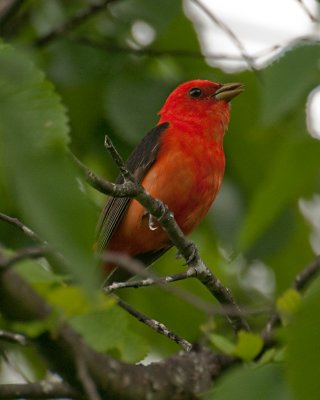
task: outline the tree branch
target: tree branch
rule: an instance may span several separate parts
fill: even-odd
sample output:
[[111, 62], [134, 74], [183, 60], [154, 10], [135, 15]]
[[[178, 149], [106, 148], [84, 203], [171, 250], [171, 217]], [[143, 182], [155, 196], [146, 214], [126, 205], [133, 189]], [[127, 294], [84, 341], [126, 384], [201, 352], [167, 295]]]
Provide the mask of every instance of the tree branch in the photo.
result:
[[136, 310], [131, 306], [120, 298], [116, 298], [117, 304], [131, 315], [141, 322], [148, 326], [153, 330], [167, 337], [182, 347], [185, 351], [189, 352], [192, 348], [192, 344], [183, 338], [174, 333], [163, 324], [156, 320], [148, 317], [140, 312]]
[[297, 1], [300, 5], [303, 10], [309, 18], [313, 23], [319, 23], [319, 19], [311, 13], [311, 12], [306, 5], [303, 0], [297, 0]]
[[164, 290], [183, 300], [187, 303], [191, 305], [210, 316], [218, 313], [217, 310], [213, 310], [212, 304], [190, 292], [181, 288], [169, 286], [168, 283], [189, 278], [188, 271], [173, 275], [164, 277], [157, 275], [138, 260], [132, 258], [125, 254], [111, 251], [107, 251], [102, 253], [101, 257], [103, 261], [106, 261], [115, 264], [120, 268], [123, 268], [127, 270], [133, 275], [137, 275], [147, 278], [142, 280], [131, 280], [123, 282], [114, 282], [109, 286], [107, 281], [104, 289], [106, 293], [111, 293], [119, 289], [126, 288], [135, 288], [155, 285], [163, 290]]
[[[119, 268], [125, 268], [133, 275], [139, 275], [146, 278], [145, 279], [137, 280], [130, 279], [129, 281], [121, 282], [113, 282], [112, 284], [104, 286], [104, 291], [107, 293], [112, 293], [120, 289], [137, 288], [152, 286], [154, 285], [170, 293], [203, 312], [209, 317], [213, 315], [224, 315], [225, 313], [219, 308], [191, 293], [178, 287], [172, 287], [168, 285], [170, 283], [191, 278], [196, 278], [196, 272], [193, 268], [189, 268], [183, 272], [167, 276], [160, 276], [149, 270], [138, 260], [132, 258], [122, 253], [107, 251], [102, 254], [102, 260], [118, 265]], [[241, 313], [245, 316], [271, 312], [270, 308], [247, 308], [241, 307]], [[239, 310], [236, 310], [233, 306], [228, 308], [225, 304], [224, 308], [228, 315], [234, 315], [239, 316]]]
[[[79, 380], [76, 364], [74, 358], [77, 353], [86, 362], [86, 367], [101, 396], [106, 398], [147, 400], [151, 397], [155, 400], [193, 398], [209, 388], [214, 380], [223, 370], [231, 365], [236, 361], [234, 357], [216, 354], [204, 348], [173, 356], [160, 363], [154, 363], [147, 366], [139, 365], [130, 365], [116, 360], [108, 356], [96, 352], [86, 345], [77, 333], [66, 324], [61, 324], [53, 336], [49, 331], [44, 333], [33, 341], [49, 364], [51, 370], [56, 372], [78, 391], [82, 392], [82, 384]], [[36, 319], [47, 318], [51, 311], [50, 307], [13, 271], [7, 270], [0, 274], [0, 310], [7, 319], [28, 321]]]
[[251, 56], [249, 56], [246, 50], [241, 42], [232, 30], [221, 20], [205, 5], [198, 0], [191, 0], [192, 4], [193, 3], [203, 11], [209, 18], [227, 34], [234, 43], [239, 50], [242, 57], [247, 63], [248, 67], [257, 74], [258, 74], [258, 72], [255, 66], [254, 61]]
[[19, 333], [13, 332], [8, 331], [0, 329], [0, 340], [2, 340], [7, 341], [12, 343], [16, 343], [20, 345], [25, 346], [27, 345], [29, 341], [27, 337]]
[[12, 20], [18, 13], [26, 1], [27, 0], [10, 0], [12, 1], [7, 1], [7, 5], [1, 5], [0, 22], [0, 32], [1, 36], [5, 36], [6, 30], [7, 27]]
[[63, 398], [74, 399], [78, 399], [83, 398], [81, 394], [66, 383], [45, 381], [35, 383], [17, 384], [0, 384], [0, 399], [17, 399], [21, 398], [34, 399], [59, 399]]
[[[135, 288], [151, 286], [156, 285], [162, 288], [167, 288], [166, 284], [183, 280], [190, 278], [195, 276], [195, 272], [194, 269], [189, 269], [185, 271], [180, 273], [178, 273], [173, 275], [160, 277], [160, 276], [147, 277], [147, 278], [139, 280], [131, 280], [123, 282], [114, 282], [104, 288], [107, 293], [111, 293], [119, 289], [128, 288]], [[209, 313], [209, 309], [206, 306], [205, 310]]]
[[318, 255], [308, 266], [297, 275], [293, 282], [292, 287], [301, 292], [313, 279], [319, 272], [320, 268], [320, 255]]
[[16, 227], [23, 232], [23, 233], [34, 241], [38, 242], [42, 242], [36, 233], [29, 228], [20, 221], [19, 219], [11, 217], [5, 214], [1, 213], [0, 214], [0, 220], [2, 220]]
[[[222, 54], [203, 53], [199, 51], [185, 50], [177, 49], [171, 50], [173, 49], [164, 50], [148, 47], [138, 48], [111, 43], [108, 41], [104, 42], [95, 40], [86, 37], [71, 35], [73, 36], [68, 36], [67, 40], [82, 45], [93, 48], [111, 52], [116, 53], [130, 54], [138, 56], [159, 57], [164, 57], [169, 56], [181, 58], [199, 58], [201, 59], [206, 58], [224, 60], [240, 61], [244, 59], [242, 56]], [[252, 56], [252, 59], [258, 58], [258, 56], [256, 57]]]
[[[174, 49], [155, 49], [151, 47], [137, 48], [110, 43], [109, 41], [103, 42], [80, 36], [80, 37], [74, 35], [67, 38], [71, 42], [108, 52], [115, 53], [133, 54], [137, 56], [160, 57], [172, 56], [178, 58], [204, 58], [217, 60], [240, 61], [244, 60], [242, 55], [235, 55], [220, 53], [207, 53], [198, 51]], [[248, 57], [256, 64], [261, 58], [270, 57], [275, 52], [287, 47], [292, 47], [297, 44], [314, 42], [318, 44], [319, 40], [316, 36], [304, 36], [297, 39], [286, 41], [282, 43], [276, 44], [256, 52]]]
[[101, 400], [101, 398], [98, 392], [95, 384], [88, 370], [86, 363], [81, 354], [76, 353], [75, 356], [76, 366], [78, 374], [79, 379], [82, 384], [84, 391], [86, 394], [88, 399], [91, 400]]
[[[117, 304], [124, 309], [141, 322], [145, 324], [157, 332], [167, 337], [175, 342], [179, 345], [186, 351], [190, 351], [192, 347], [191, 343], [190, 343], [173, 332], [161, 323], [144, 315], [143, 314], [119, 299], [118, 298]], [[23, 249], [19, 251], [14, 255], [10, 257], [5, 257], [0, 255], [0, 268], [5, 269], [26, 258], [36, 258], [41, 257], [47, 254], [48, 250], [47, 245], [42, 247], [39, 247]], [[87, 379], [80, 379], [86, 385], [85, 389], [88, 393], [89, 398], [95, 400], [96, 398], [94, 387], [90, 382], [89, 375]], [[138, 267], [138, 261], [131, 260], [131, 265], [134, 269], [133, 273], [140, 273], [141, 269], [142, 269], [140, 265]], [[84, 366], [79, 362], [79, 373], [85, 374]], [[121, 258], [121, 255], [116, 255], [120, 258]], [[1, 337], [1, 330], [0, 332], [0, 339]]]
[[104, 194], [109, 195], [116, 197], [133, 197], [137, 195], [138, 191], [135, 183], [128, 181], [122, 184], [115, 184], [107, 181], [103, 179], [96, 175], [83, 164], [74, 154], [70, 152], [71, 155], [76, 164], [79, 168], [83, 174], [87, 182], [94, 188], [100, 192]]

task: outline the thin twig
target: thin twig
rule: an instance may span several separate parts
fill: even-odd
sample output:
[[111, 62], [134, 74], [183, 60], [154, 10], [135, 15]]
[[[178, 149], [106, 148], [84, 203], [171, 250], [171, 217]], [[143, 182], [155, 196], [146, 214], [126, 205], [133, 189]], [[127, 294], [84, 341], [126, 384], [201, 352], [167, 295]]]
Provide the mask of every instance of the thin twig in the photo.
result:
[[0, 340], [2, 340], [7, 341], [12, 343], [16, 343], [20, 345], [25, 346], [28, 344], [28, 339], [26, 336], [19, 333], [13, 332], [8, 331], [0, 329]]
[[10, 224], [15, 226], [21, 230], [25, 235], [29, 237], [33, 240], [37, 242], [42, 242], [38, 235], [28, 227], [22, 223], [19, 219], [12, 217], [2, 213], [0, 213], [0, 220], [2, 220]]
[[249, 68], [257, 74], [258, 74], [258, 72], [255, 66], [254, 61], [249, 55], [241, 42], [235, 33], [221, 20], [211, 11], [208, 7], [198, 0], [189, 0], [201, 9], [211, 20], [225, 32], [227, 33], [227, 34], [234, 43], [239, 50], [243, 58], [247, 63]]
[[133, 280], [133, 279], [123, 282], [113, 282], [112, 284], [103, 286], [104, 291], [109, 294], [121, 289], [146, 287], [151, 286], [156, 286], [174, 295], [174, 296], [183, 300], [201, 311], [206, 313], [208, 317], [214, 315], [225, 315], [225, 313], [231, 316], [237, 316], [242, 315], [244, 316], [262, 314], [268, 314], [272, 311], [270, 307], [258, 307], [251, 308], [241, 307], [241, 310], [231, 306], [224, 305], [224, 310], [221, 310], [221, 307], [217, 307], [190, 292], [178, 287], [172, 287], [168, 284], [175, 282], [191, 278], [197, 278], [197, 271], [193, 268], [189, 268], [181, 273], [165, 276], [160, 276], [144, 266], [140, 261], [122, 253], [108, 251], [101, 254], [102, 261], [109, 262], [116, 265], [120, 268], [124, 268], [129, 271], [132, 275], [139, 275], [146, 278], [139, 280]]
[[[113, 160], [119, 169], [125, 181], [136, 183], [136, 179], [134, 178], [133, 174], [129, 172], [125, 165], [125, 163], [123, 159], [120, 154], [114, 146], [111, 140], [108, 135], [105, 135], [105, 137], [104, 144], [106, 149], [107, 149]], [[136, 195], [140, 192], [142, 191], [138, 189]], [[135, 186], [139, 187], [139, 184]]]
[[5, 31], [6, 26], [11, 19], [18, 13], [21, 7], [26, 1], [27, 0], [10, 0], [12, 1], [7, 1], [8, 4], [6, 5], [4, 9], [1, 9], [0, 18], [0, 29], [1, 35], [3, 35]]
[[102, 261], [111, 263], [116, 265], [120, 268], [123, 268], [130, 272], [133, 276], [137, 275], [147, 278], [142, 280], [131, 280], [123, 282], [113, 282], [110, 286], [107, 281], [104, 287], [104, 292], [111, 293], [119, 289], [128, 288], [135, 288], [155, 285], [160, 288], [183, 300], [209, 316], [222, 314], [210, 304], [194, 294], [188, 291], [178, 287], [172, 287], [168, 285], [169, 283], [189, 278], [190, 277], [190, 270], [169, 276], [161, 277], [152, 271], [139, 261], [125, 254], [116, 252], [107, 251], [102, 253], [101, 256]]
[[84, 165], [74, 154], [70, 153], [73, 159], [84, 175], [87, 182], [93, 187], [100, 192], [109, 195], [116, 197], [134, 197], [137, 193], [136, 185], [134, 183], [127, 181], [122, 184], [115, 184], [107, 181], [103, 179], [95, 174]]
[[225, 312], [225, 314], [230, 324], [233, 328], [236, 333], [240, 330], [245, 330], [249, 332], [250, 328], [248, 323], [244, 317], [244, 313], [236, 302], [233, 297], [230, 289], [224, 286], [220, 280], [213, 274], [197, 255], [198, 259], [194, 262], [194, 265], [189, 264], [189, 266], [195, 270], [197, 279], [205, 286], [214, 297], [218, 300]]
[[[205, 58], [219, 60], [224, 60], [239, 61], [244, 60], [242, 56], [235, 55], [221, 54], [205, 53], [198, 51], [175, 49], [170, 49], [166, 50], [156, 49], [151, 47], [137, 48], [115, 44], [107, 41], [103, 42], [84, 37], [72, 36], [73, 37], [68, 36], [67, 39], [74, 43], [98, 49], [115, 53], [119, 53], [130, 54], [138, 56], [160, 57], [164, 57], [171, 56], [179, 58]], [[258, 53], [257, 56], [250, 57], [254, 60], [259, 57]]]
[[104, 0], [99, 3], [92, 4], [82, 10], [78, 11], [75, 15], [60, 26], [54, 29], [50, 32], [43, 36], [37, 39], [34, 44], [35, 46], [40, 47], [46, 45], [56, 39], [59, 38], [71, 30], [75, 28], [88, 19], [92, 17], [104, 9], [113, 2], [116, 0]]
[[167, 337], [179, 345], [187, 352], [192, 351], [192, 344], [185, 339], [179, 336], [166, 327], [165, 325], [154, 319], [148, 317], [140, 312], [136, 310], [130, 305], [121, 299], [117, 297], [117, 304], [131, 315], [135, 317], [139, 321], [145, 324], [155, 331]]
[[307, 15], [313, 23], [319, 23], [319, 19], [311, 13], [311, 12], [306, 5], [303, 0], [297, 0], [297, 1], [300, 5], [303, 10]]
[[[108, 42], [103, 42], [84, 37], [72, 36], [73, 37], [68, 36], [68, 40], [81, 45], [87, 46], [105, 51], [116, 53], [132, 54], [138, 56], [162, 57], [170, 56], [178, 58], [204, 58], [217, 60], [236, 61], [243, 61], [243, 55], [235, 55], [219, 53], [209, 53], [197, 51], [174, 49], [161, 50], [150, 47], [136, 48], [116, 44]], [[277, 51], [284, 48], [293, 46], [300, 43], [319, 42], [318, 38], [314, 36], [304, 36], [292, 40], [277, 44], [271, 46], [256, 52], [250, 56], [251, 60], [256, 63], [262, 58], [270, 56]]]
[[301, 291], [306, 287], [319, 272], [320, 270], [320, 255], [318, 255], [308, 266], [297, 275], [292, 285], [296, 290]]
[[[122, 282], [114, 282], [104, 288], [107, 293], [111, 293], [119, 289], [128, 288], [133, 288], [146, 287], [155, 285], [159, 286], [163, 288], [167, 288], [166, 284], [186, 279], [194, 276], [194, 270], [190, 269], [183, 272], [168, 276], [160, 277], [151, 277], [140, 280], [133, 280]], [[206, 306], [206, 310], [209, 311], [207, 307]]]
[[[74, 357], [75, 349], [79, 349], [85, 360], [88, 370], [98, 389], [101, 396], [105, 399], [127, 398], [144, 400], [151, 399], [181, 399], [181, 392], [187, 398], [195, 398], [205, 392], [214, 383], [217, 376], [236, 361], [234, 357], [217, 354], [206, 348], [201, 347], [189, 352], [181, 352], [160, 362], [145, 366], [141, 365], [132, 365], [120, 361], [112, 357], [95, 351], [66, 323], [61, 323], [57, 332], [45, 332], [34, 339], [36, 348], [48, 363], [53, 371], [61, 376], [80, 392], [82, 392], [81, 384], [77, 378], [77, 370]], [[30, 286], [12, 270], [0, 275], [0, 312], [10, 321], [18, 321], [22, 314], [25, 321], [32, 321], [46, 317], [51, 314], [52, 309]], [[13, 398], [33, 398], [24, 392], [21, 396], [17, 395]], [[0, 387], [0, 398], [7, 399], [11, 396], [2, 395]], [[61, 395], [60, 398], [73, 398], [69, 395]], [[44, 395], [43, 397], [55, 398]]]
[[[292, 285], [293, 288], [300, 292], [305, 289], [308, 284], [310, 284], [314, 278], [320, 271], [320, 255], [319, 255], [309, 264], [296, 276]], [[278, 312], [274, 311], [271, 317], [267, 322], [265, 326], [262, 331], [261, 336], [263, 339], [266, 347], [268, 347], [273, 344], [273, 337], [274, 329], [281, 324], [281, 318]]]

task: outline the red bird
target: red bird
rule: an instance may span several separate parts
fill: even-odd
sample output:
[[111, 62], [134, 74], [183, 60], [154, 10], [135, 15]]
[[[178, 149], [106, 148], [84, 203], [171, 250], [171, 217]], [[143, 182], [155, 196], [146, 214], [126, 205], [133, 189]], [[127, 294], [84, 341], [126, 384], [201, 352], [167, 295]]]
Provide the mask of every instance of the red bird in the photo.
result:
[[[220, 84], [205, 80], [193, 80], [180, 85], [170, 94], [160, 112], [160, 119], [156, 127], [147, 134], [128, 158], [126, 166], [149, 193], [154, 197], [162, 200], [174, 214], [176, 221], [185, 234], [189, 234], [206, 215], [219, 190], [225, 169], [225, 159], [223, 147], [223, 138], [228, 126], [230, 109], [229, 102], [244, 90], [241, 83]], [[155, 222], [150, 217], [144, 208], [136, 200], [128, 198], [110, 198], [104, 207], [98, 227], [98, 251], [109, 250], [124, 253], [141, 260], [148, 266], [172, 246], [166, 232]], [[112, 281], [120, 281], [129, 277], [129, 273], [120, 269], [111, 277]], [[105, 264], [106, 273], [114, 270], [115, 265]], [[123, 178], [119, 176], [116, 182], [121, 183]]]

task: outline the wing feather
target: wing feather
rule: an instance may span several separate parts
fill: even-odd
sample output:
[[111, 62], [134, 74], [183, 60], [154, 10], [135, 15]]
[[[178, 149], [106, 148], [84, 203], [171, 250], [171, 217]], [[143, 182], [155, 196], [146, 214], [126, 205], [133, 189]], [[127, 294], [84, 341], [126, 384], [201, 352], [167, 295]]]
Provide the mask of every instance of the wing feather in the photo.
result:
[[[168, 127], [169, 123], [165, 122], [152, 129], [142, 140], [129, 157], [126, 163], [126, 166], [130, 172], [134, 174], [138, 182], [141, 182], [144, 177], [152, 165], [156, 160], [160, 145], [160, 139], [162, 135]], [[97, 243], [97, 251], [100, 252], [106, 247], [113, 233], [119, 224], [129, 205], [131, 198], [118, 198], [110, 197], [105, 206], [100, 216], [97, 229], [97, 234], [98, 238]], [[116, 183], [120, 184], [123, 183], [123, 178], [120, 174], [116, 179]]]

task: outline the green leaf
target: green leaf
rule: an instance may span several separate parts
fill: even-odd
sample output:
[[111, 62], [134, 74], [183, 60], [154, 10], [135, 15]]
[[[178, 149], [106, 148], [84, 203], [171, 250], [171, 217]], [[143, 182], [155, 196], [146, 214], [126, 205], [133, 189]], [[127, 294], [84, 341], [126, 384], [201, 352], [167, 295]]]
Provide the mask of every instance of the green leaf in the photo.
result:
[[171, 23], [163, 34], [156, 41], [153, 46], [155, 48], [159, 50], [168, 51], [181, 51], [185, 50], [187, 52], [201, 52], [197, 36], [194, 29], [191, 21], [187, 19], [183, 14], [179, 14]]
[[287, 349], [287, 356], [286, 360], [287, 364], [288, 377], [294, 392], [295, 400], [318, 400], [320, 391], [319, 368], [319, 348], [320, 326], [319, 312], [320, 306], [320, 279], [316, 280], [310, 289], [306, 297], [303, 301], [298, 311], [293, 317], [286, 329], [286, 336], [288, 344]]
[[64, 316], [69, 318], [76, 315], [80, 314], [89, 310], [91, 305], [86, 294], [80, 287], [74, 286], [59, 286], [48, 291], [45, 296], [48, 303], [58, 309], [62, 312]]
[[296, 312], [301, 303], [301, 295], [294, 289], [291, 288], [287, 290], [277, 299], [277, 309], [281, 316], [284, 321], [287, 321], [290, 316], [292, 316], [292, 314]]
[[55, 274], [49, 269], [46, 261], [42, 260], [41, 261], [37, 260], [24, 260], [15, 265], [15, 271], [28, 282], [32, 284], [33, 287], [35, 287], [39, 284], [48, 284], [47, 286], [54, 284], [61, 284], [65, 279], [65, 277]]
[[217, 334], [210, 334], [209, 337], [210, 340], [213, 345], [219, 350], [226, 354], [234, 354], [235, 348], [235, 344], [230, 341], [225, 337]]
[[310, 45], [297, 46], [293, 49], [291, 49], [264, 71], [263, 75], [264, 83], [263, 92], [262, 115], [263, 121], [267, 124], [271, 124], [282, 117], [286, 114], [291, 111], [300, 103], [302, 99], [307, 97], [308, 92], [318, 83], [318, 77], [319, 73], [318, 66], [320, 59], [320, 48], [319, 44], [308, 44]]
[[87, 343], [92, 346], [95, 350], [103, 352], [104, 351], [117, 347], [120, 340], [127, 326], [127, 320], [125, 314], [117, 308], [113, 307], [108, 310], [91, 312], [82, 314], [71, 319], [70, 323], [72, 327], [82, 334]]
[[67, 155], [67, 144], [69, 140], [66, 112], [52, 86], [29, 60], [27, 56], [8, 46], [0, 44], [0, 138], [2, 144], [0, 150], [0, 165], [5, 172], [6, 184], [12, 196], [20, 206], [23, 212], [23, 220], [54, 248], [64, 255], [66, 262], [74, 277], [80, 280], [89, 288], [96, 286], [95, 265], [92, 254], [95, 215], [78, 186], [76, 169]]
[[245, 249], [249, 248], [271, 225], [285, 208], [294, 202], [296, 206], [299, 197], [310, 190], [319, 171], [320, 143], [307, 136], [300, 138], [293, 137], [279, 145], [274, 150], [276, 154], [271, 165], [268, 168], [267, 175], [259, 187], [255, 188], [255, 193], [240, 232], [239, 239], [239, 244], [240, 248]]
[[128, 329], [125, 333], [123, 339], [118, 344], [118, 348], [120, 351], [122, 360], [129, 363], [135, 363], [141, 360], [147, 356], [149, 349], [148, 345], [143, 338], [133, 332], [132, 330]]
[[47, 331], [51, 332], [55, 330], [56, 327], [59, 320], [55, 313], [51, 313], [47, 318], [39, 320], [24, 322], [15, 322], [10, 325], [14, 332], [15, 331], [24, 334], [31, 338], [36, 337]]
[[274, 347], [263, 352], [262, 356], [259, 359], [259, 365], [269, 364], [272, 360], [273, 361], [276, 355], [276, 351], [277, 351]]
[[113, 9], [122, 23], [124, 21], [131, 23], [137, 20], [143, 20], [152, 25], [157, 32], [161, 32], [166, 29], [167, 25], [181, 10], [181, 5], [177, 2], [173, 2], [170, 0], [164, 0], [160, 2], [156, 0], [133, 0], [125, 2], [115, 2]]
[[238, 342], [234, 350], [234, 355], [239, 357], [245, 361], [250, 361], [254, 359], [259, 353], [263, 346], [263, 342], [261, 338], [258, 334], [250, 333], [251, 332], [240, 331], [238, 337]]
[[158, 119], [157, 114], [161, 107], [168, 93], [167, 87], [160, 81], [155, 80], [136, 70], [129, 74], [128, 73], [120, 74], [110, 82], [106, 95], [105, 104], [106, 115], [121, 134], [121, 137], [131, 144], [136, 144], [156, 123]]
[[225, 374], [216, 387], [206, 398], [209, 400], [234, 400], [238, 399], [253, 400], [292, 400], [289, 390], [285, 382], [283, 371], [281, 365], [272, 364], [266, 366], [246, 368], [237, 368], [228, 373]]
[[129, 319], [128, 314], [116, 307], [111, 308], [106, 310], [89, 312], [75, 317], [70, 320], [70, 324], [82, 335], [88, 344], [98, 351], [104, 352], [116, 349], [120, 352], [121, 359], [128, 362], [136, 362], [144, 358], [147, 353], [147, 348], [145, 343], [142, 339], [129, 329]]

